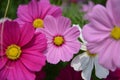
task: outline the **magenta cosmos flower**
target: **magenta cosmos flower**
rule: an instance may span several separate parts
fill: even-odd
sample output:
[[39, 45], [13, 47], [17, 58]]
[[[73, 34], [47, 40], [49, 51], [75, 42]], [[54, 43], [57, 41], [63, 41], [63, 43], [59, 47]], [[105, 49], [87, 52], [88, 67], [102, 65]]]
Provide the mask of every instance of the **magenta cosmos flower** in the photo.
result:
[[49, 63], [56, 64], [61, 60], [65, 62], [65, 61], [69, 61], [73, 56], [73, 54], [77, 53], [79, 51], [80, 47], [80, 43], [77, 39], [79, 36], [80, 32], [77, 27], [73, 26], [75, 27], [71, 27], [71, 23], [69, 19], [61, 16], [62, 17], [58, 17], [56, 20], [55, 18], [51, 16], [47, 16], [45, 19], [45, 25], [44, 23], [45, 28], [41, 28], [36, 31], [40, 31], [44, 33], [45, 34], [46, 34], [48, 40], [47, 44], [48, 42], [48, 47], [46, 53], [47, 60]]
[[[119, 50], [120, 44], [120, 7], [119, 3], [120, 5], [120, 0], [108, 0], [107, 2], [106, 9], [104, 6], [100, 5], [96, 5], [93, 9], [93, 10], [90, 15], [90, 23], [84, 26], [83, 29], [83, 35], [84, 37], [87, 41], [88, 42], [88, 48], [91, 52], [92, 53], [98, 53], [99, 57], [99, 61], [101, 65], [102, 64], [105, 67], [109, 69], [114, 71], [117, 67], [120, 68], [120, 48]], [[89, 46], [89, 45], [93, 45], [91, 46]]]
[[45, 19], [46, 15], [50, 15], [56, 17], [61, 16], [62, 15], [62, 11], [61, 11], [60, 7], [55, 6], [50, 4], [49, 1], [50, 0], [42, 0], [38, 1], [36, 0], [32, 0], [31, 2], [26, 5], [21, 5], [18, 7], [17, 16], [18, 14], [18, 19], [16, 20], [19, 24], [23, 25], [22, 24], [26, 23], [26, 22], [31, 24], [34, 28], [40, 28], [44, 27], [44, 17]]
[[[34, 80], [35, 78], [35, 74], [33, 74], [37, 71], [40, 71], [43, 66], [45, 65], [46, 57], [42, 54], [45, 49], [46, 49], [47, 43], [45, 35], [42, 34], [37, 32], [38, 33], [34, 33], [34, 28], [30, 26], [27, 24], [24, 25], [24, 27], [19, 27], [19, 25], [15, 22], [11, 21], [13, 22], [6, 21], [4, 24], [3, 42], [4, 43], [0, 43], [3, 48], [4, 49], [0, 51], [0, 79], [3, 80]], [[1, 28], [1, 24], [0, 27]], [[0, 30], [1, 32], [1, 29]]]

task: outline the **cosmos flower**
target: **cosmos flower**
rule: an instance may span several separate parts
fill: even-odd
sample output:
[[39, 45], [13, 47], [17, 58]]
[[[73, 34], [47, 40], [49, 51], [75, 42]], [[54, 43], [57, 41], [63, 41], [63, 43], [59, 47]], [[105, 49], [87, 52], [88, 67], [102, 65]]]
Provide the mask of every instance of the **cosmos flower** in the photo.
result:
[[39, 31], [45, 34], [46, 34], [48, 41], [48, 47], [46, 53], [47, 60], [48, 62], [53, 64], [57, 64], [60, 60], [64, 62], [66, 61], [70, 61], [72, 59], [73, 55], [74, 54], [75, 54], [79, 51], [80, 47], [80, 42], [78, 41], [78, 37], [80, 33], [77, 27], [73, 26], [75, 27], [71, 27], [71, 21], [67, 18], [60, 16], [62, 17], [55, 18], [51, 16], [47, 16], [45, 19], [45, 25], [44, 23], [45, 28], [41, 28], [36, 31]]
[[[84, 80], [90, 80], [91, 79], [91, 75], [95, 65], [95, 74], [98, 78], [103, 79], [101, 78], [106, 78], [109, 73], [109, 70], [108, 70], [101, 66], [98, 62], [98, 56], [95, 54], [91, 54], [87, 48], [86, 43], [86, 42], [82, 36], [80, 34], [80, 37], [83, 43], [82, 44], [84, 45], [81, 45], [85, 47], [81, 47], [81, 50], [86, 51], [84, 52], [83, 53], [78, 55], [72, 60], [71, 65], [74, 69], [74, 70], [79, 71], [81, 71], [82, 69], [81, 75]], [[81, 29], [78, 25], [80, 32], [81, 30]]]
[[[35, 74], [33, 74], [37, 71], [40, 71], [41, 69], [45, 64], [46, 58], [43, 54], [43, 51], [46, 49], [47, 45], [47, 41], [45, 35], [41, 33], [36, 32], [35, 34], [34, 29], [34, 28], [30, 26], [28, 25], [30, 24], [26, 24], [22, 27], [19, 27], [18, 23], [13, 21], [6, 21], [4, 24], [3, 38], [3, 42], [2, 44], [0, 40], [0, 46], [4, 47], [3, 48], [3, 50], [0, 50], [0, 79], [3, 80], [34, 80], [35, 78]], [[0, 25], [0, 32], [1, 30], [1, 23]]]
[[82, 11], [85, 13], [84, 18], [84, 19], [88, 20], [89, 18], [89, 14], [92, 10], [95, 5], [92, 1], [89, 1], [88, 4], [83, 4], [82, 7]]
[[44, 19], [47, 15], [51, 15], [52, 16], [57, 17], [62, 15], [62, 11], [61, 11], [60, 7], [55, 6], [50, 4], [49, 1], [50, 0], [42, 0], [38, 1], [36, 0], [32, 0], [32, 1], [25, 5], [19, 5], [17, 12], [18, 18], [15, 20], [21, 25], [26, 23], [30, 23], [32, 27], [33, 26], [35, 28], [43, 28], [44, 26]]
[[60, 73], [59, 74], [56, 78], [55, 80], [83, 80], [81, 76], [81, 72], [80, 71], [78, 72], [79, 71], [74, 71], [74, 69], [69, 65], [68, 64], [65, 68], [61, 69]]
[[93, 9], [90, 15], [90, 23], [84, 26], [83, 29], [83, 35], [85, 39], [88, 43], [88, 45], [92, 45], [93, 46], [89, 46], [88, 49], [89, 49], [91, 53], [98, 53], [99, 59], [99, 63], [108, 69], [112, 70], [113, 72], [116, 68], [120, 68], [120, 48], [119, 50], [120, 44], [119, 45], [120, 41], [120, 5], [119, 7], [120, 0], [107, 0], [106, 9], [104, 6], [100, 5], [96, 5]]

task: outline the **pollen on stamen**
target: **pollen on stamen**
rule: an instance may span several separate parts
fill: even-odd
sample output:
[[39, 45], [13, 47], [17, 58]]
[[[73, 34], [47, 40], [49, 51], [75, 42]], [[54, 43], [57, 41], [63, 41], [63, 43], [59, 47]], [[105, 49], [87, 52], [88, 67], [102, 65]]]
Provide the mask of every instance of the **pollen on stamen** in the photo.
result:
[[112, 30], [111, 33], [111, 37], [115, 39], [115, 40], [119, 40], [120, 38], [120, 27], [115, 26]]
[[15, 60], [19, 58], [21, 54], [21, 48], [18, 46], [13, 44], [9, 46], [8, 46], [6, 50], [6, 54], [7, 58], [11, 60]]
[[35, 19], [33, 22], [34, 29], [35, 28], [43, 28], [44, 24], [43, 20], [38, 18], [39, 19]]
[[53, 43], [57, 46], [61, 46], [64, 42], [64, 38], [61, 36], [55, 36], [53, 40]]

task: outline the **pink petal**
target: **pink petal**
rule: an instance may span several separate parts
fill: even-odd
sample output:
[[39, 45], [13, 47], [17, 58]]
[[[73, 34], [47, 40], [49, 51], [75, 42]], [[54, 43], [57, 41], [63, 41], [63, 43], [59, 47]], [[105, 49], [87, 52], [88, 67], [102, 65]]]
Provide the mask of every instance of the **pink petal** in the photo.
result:
[[59, 31], [58, 29], [58, 34], [60, 34], [64, 33], [67, 29], [71, 27], [71, 23], [70, 19], [66, 18], [61, 16], [62, 17], [58, 17], [57, 20], [57, 24]]
[[0, 72], [0, 79], [2, 80], [6, 80], [8, 76], [9, 70], [5, 67], [1, 69]]
[[79, 41], [69, 41], [71, 42], [66, 42], [65, 45], [67, 45], [73, 54], [77, 53], [80, 49], [81, 45]]
[[120, 26], [120, 5], [119, 7], [120, 3], [120, 0], [108, 0], [107, 2], [107, 6], [108, 12], [112, 18], [114, 23], [115, 24], [113, 25]]
[[63, 45], [60, 49], [59, 54], [61, 54], [61, 59], [63, 62], [68, 61], [69, 61], [73, 58], [73, 54], [74, 54], [72, 50], [66, 45]]
[[41, 12], [40, 18], [43, 19], [47, 16], [50, 9], [51, 5], [46, 3], [42, 4], [44, 3], [38, 3], [39, 8], [39, 12], [40, 10]]
[[51, 16], [47, 16], [44, 21], [44, 25], [46, 29], [50, 31], [51, 33], [55, 35], [56, 34], [57, 35], [58, 30], [57, 23], [55, 18]]
[[20, 59], [25, 66], [31, 71], [40, 71], [41, 69], [45, 64], [46, 57], [42, 54], [39, 52], [33, 52], [39, 55], [32, 55], [28, 53], [23, 53], [21, 59]]
[[[106, 8], [100, 5], [96, 5], [92, 10], [93, 11], [89, 13], [90, 19], [92, 22], [92, 19], [95, 20], [104, 26], [109, 28], [113, 28], [114, 26], [110, 16], [109, 16], [107, 11]], [[98, 25], [95, 26], [100, 27]]]
[[33, 19], [30, 14], [30, 12], [28, 8], [29, 8], [28, 5], [19, 5], [17, 12], [18, 17], [22, 20], [27, 22], [31, 22]]
[[113, 56], [112, 54], [113, 58], [113, 61], [115, 65], [119, 68], [120, 68], [120, 53], [119, 55], [120, 51], [119, 47], [120, 45], [120, 41], [114, 41], [114, 47], [113, 45], [114, 49], [113, 48], [114, 52], [113, 54], [112, 52]]
[[50, 1], [48, 0], [40, 0], [41, 3], [45, 2], [46, 3], [50, 3]]
[[42, 11], [40, 17], [42, 19], [43, 19], [48, 15], [50, 15], [54, 17], [57, 17], [62, 15], [62, 9], [61, 11], [60, 7], [50, 5], [49, 3], [40, 3], [42, 2], [38, 3], [39, 7], [39, 11]]
[[79, 29], [76, 27], [72, 27], [68, 29], [63, 33], [63, 35], [65, 39], [65, 41], [70, 41], [77, 40], [78, 36], [79, 38], [80, 33]]
[[60, 7], [56, 6], [51, 6], [49, 10], [48, 15], [53, 15], [51, 16], [57, 17], [62, 16], [62, 9]]
[[114, 52], [113, 48], [115, 45], [115, 41], [111, 40], [113, 39], [109, 39], [105, 42], [107, 43], [104, 43], [104, 47], [103, 47], [101, 52], [99, 52], [99, 63], [108, 69], [112, 70], [113, 72], [116, 68], [113, 62], [113, 56], [111, 56]]
[[[103, 41], [105, 39], [110, 37], [110, 32], [107, 31], [105, 32], [105, 31], [99, 30], [99, 28], [98, 28], [98, 30], [97, 29], [95, 29], [95, 27], [90, 24], [88, 24], [83, 27], [83, 30], [82, 33], [83, 33], [83, 36], [85, 40], [87, 40], [88, 42], [94, 42], [95, 43], [95, 42], [100, 42], [100, 41]], [[98, 27], [99, 27], [99, 26]], [[101, 26], [102, 27], [102, 26]]]
[[30, 51], [37, 51], [44, 52], [42, 51], [46, 50], [47, 46], [47, 42], [46, 37], [44, 34], [40, 33], [36, 33], [29, 43], [23, 47], [22, 48], [24, 49], [21, 49], [25, 52], [26, 50], [27, 52]]
[[20, 79], [25, 80], [34, 80], [35, 79], [35, 75], [33, 74], [34, 73], [26, 69], [20, 61], [18, 61], [12, 65], [14, 65], [14, 68], [10, 69], [9, 72], [8, 79], [11, 80], [22, 80]]
[[28, 9], [29, 13], [32, 17], [33, 19], [38, 18], [41, 13], [41, 11], [39, 11], [38, 2], [36, 0], [32, 0], [28, 5]]
[[7, 46], [6, 47], [12, 44], [18, 44], [20, 36], [20, 28], [17, 22], [11, 21], [6, 21], [4, 24], [3, 38], [3, 44]]
[[0, 56], [0, 70], [4, 67], [5, 67], [6, 64], [8, 60], [5, 56]]
[[54, 33], [53, 35], [50, 31], [43, 28], [39, 28], [35, 30], [37, 31], [35, 32], [40, 32], [46, 35], [46, 36], [48, 40], [48, 41], [53, 39]]
[[49, 46], [47, 51], [48, 51], [46, 54], [47, 60], [49, 63], [56, 64], [60, 61], [61, 53], [58, 52], [61, 50], [53, 45], [50, 47]]
[[24, 46], [25, 45], [30, 41], [31, 41], [32, 37], [33, 39], [34, 32], [35, 30], [34, 29], [30, 24], [26, 23], [22, 28], [21, 26], [21, 36], [19, 42], [20, 40], [19, 44], [20, 46]]

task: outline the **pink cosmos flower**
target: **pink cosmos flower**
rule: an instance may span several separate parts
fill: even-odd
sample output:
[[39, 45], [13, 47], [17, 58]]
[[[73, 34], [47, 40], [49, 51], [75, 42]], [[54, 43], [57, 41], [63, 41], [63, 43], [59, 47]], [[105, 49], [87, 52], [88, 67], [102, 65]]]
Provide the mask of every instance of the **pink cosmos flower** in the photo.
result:
[[47, 60], [49, 63], [56, 64], [61, 60], [65, 62], [66, 61], [70, 61], [71, 58], [72, 60], [73, 54], [74, 54], [78, 52], [80, 48], [80, 42], [76, 39], [78, 38], [80, 33], [78, 28], [74, 26], [75, 27], [71, 27], [71, 21], [67, 18], [60, 16], [62, 17], [58, 17], [56, 20], [55, 18], [51, 16], [47, 16], [45, 19], [45, 25], [44, 23], [45, 28], [41, 29], [41, 28], [36, 31], [40, 31], [44, 33], [45, 34], [46, 34], [48, 40], [47, 44], [48, 42], [48, 47], [46, 53]]
[[84, 18], [85, 19], [89, 19], [89, 14], [92, 10], [95, 5], [92, 1], [89, 1], [88, 4], [83, 4], [82, 7], [82, 11], [85, 13]]
[[42, 0], [38, 1], [36, 0], [32, 0], [31, 2], [26, 5], [21, 5], [18, 7], [17, 16], [18, 14], [18, 19], [16, 19], [17, 22], [22, 25], [22, 24], [26, 23], [30, 23], [34, 28], [40, 28], [44, 27], [44, 19], [47, 15], [51, 15], [52, 16], [57, 17], [62, 15], [62, 11], [61, 11], [60, 7], [55, 6], [50, 4], [49, 1], [50, 0]]
[[[90, 23], [84, 26], [83, 29], [83, 35], [85, 39], [88, 43], [88, 49], [92, 52], [90, 53], [98, 53], [99, 57], [99, 61], [101, 65], [102, 64], [105, 67], [113, 71], [118, 67], [119, 69], [120, 67], [120, 48], [119, 50], [120, 44], [120, 7], [119, 3], [120, 5], [120, 0], [108, 0], [107, 2], [106, 9], [104, 6], [100, 5], [96, 5], [93, 9], [90, 15]], [[89, 45], [93, 45], [91, 46], [89, 46]]]
[[[13, 21], [6, 21], [4, 24], [3, 39], [3, 43], [0, 43], [0, 47], [1, 45], [3, 48], [3, 50], [0, 50], [0, 80], [34, 80], [35, 78], [35, 74], [33, 74], [37, 71], [40, 71], [43, 66], [45, 65], [46, 57], [42, 54], [45, 49], [46, 49], [47, 43], [45, 35], [41, 33], [36, 32], [35, 34], [34, 29], [34, 28], [30, 26], [28, 25], [30, 24], [26, 24], [22, 27], [19, 27], [18, 23]], [[0, 32], [1, 30], [1, 23], [0, 25]]]

